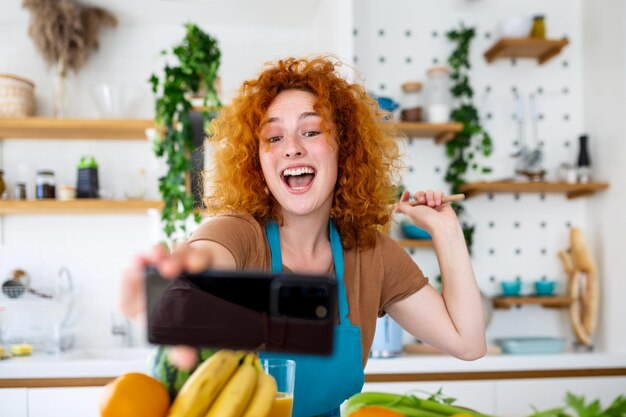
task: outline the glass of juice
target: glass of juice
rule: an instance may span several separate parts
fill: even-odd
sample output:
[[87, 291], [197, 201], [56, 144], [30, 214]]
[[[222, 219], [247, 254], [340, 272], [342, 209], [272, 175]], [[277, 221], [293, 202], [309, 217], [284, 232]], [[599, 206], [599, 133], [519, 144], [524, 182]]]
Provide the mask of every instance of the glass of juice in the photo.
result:
[[291, 417], [292, 415], [295, 375], [295, 361], [287, 359], [273, 358], [261, 359], [263, 370], [275, 379], [277, 384], [277, 395], [270, 413], [268, 417]]

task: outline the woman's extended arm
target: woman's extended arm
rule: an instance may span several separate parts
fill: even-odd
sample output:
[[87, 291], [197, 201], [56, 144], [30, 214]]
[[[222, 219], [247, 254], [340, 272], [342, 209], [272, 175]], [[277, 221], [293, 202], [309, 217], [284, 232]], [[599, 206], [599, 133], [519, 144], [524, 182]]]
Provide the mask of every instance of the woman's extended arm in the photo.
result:
[[409, 193], [405, 192], [396, 210], [405, 214], [414, 224], [425, 229], [431, 234], [440, 269], [442, 280], [442, 294], [429, 285], [412, 295], [388, 307], [387, 312], [407, 331], [424, 342], [464, 360], [473, 360], [484, 356], [486, 349], [484, 317], [480, 293], [473, 272], [470, 258], [461, 228], [455, 213], [449, 205], [441, 203], [442, 193], [429, 191], [416, 193], [416, 199], [425, 205], [413, 207], [407, 204]]

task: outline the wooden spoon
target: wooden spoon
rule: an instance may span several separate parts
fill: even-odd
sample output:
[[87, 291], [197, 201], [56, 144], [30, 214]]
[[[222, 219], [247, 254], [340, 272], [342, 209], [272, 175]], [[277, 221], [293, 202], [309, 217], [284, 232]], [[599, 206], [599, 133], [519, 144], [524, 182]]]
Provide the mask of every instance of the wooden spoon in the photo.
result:
[[[465, 194], [452, 194], [454, 195], [444, 196], [442, 200], [442, 203], [447, 203], [461, 201], [465, 199]], [[408, 204], [412, 206], [425, 205], [415, 200], [413, 201], [408, 202]]]

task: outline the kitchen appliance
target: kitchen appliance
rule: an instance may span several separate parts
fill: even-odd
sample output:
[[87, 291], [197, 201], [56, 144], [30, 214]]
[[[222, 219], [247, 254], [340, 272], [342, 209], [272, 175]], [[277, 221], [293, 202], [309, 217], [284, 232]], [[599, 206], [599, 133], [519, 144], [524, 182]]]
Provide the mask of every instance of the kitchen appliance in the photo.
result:
[[402, 343], [402, 328], [388, 315], [377, 319], [375, 333], [373, 343], [370, 352], [370, 356], [374, 358], [387, 358], [394, 357], [401, 353], [403, 348]]

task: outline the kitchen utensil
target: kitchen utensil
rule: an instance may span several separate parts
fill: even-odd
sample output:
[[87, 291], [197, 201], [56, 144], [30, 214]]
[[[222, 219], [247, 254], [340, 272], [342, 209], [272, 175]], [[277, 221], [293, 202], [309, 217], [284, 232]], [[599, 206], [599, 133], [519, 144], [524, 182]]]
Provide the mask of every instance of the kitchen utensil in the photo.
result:
[[530, 93], [530, 108], [533, 140], [532, 144], [527, 142], [524, 133], [524, 123], [523, 98], [515, 91], [516, 112], [515, 117], [518, 124], [518, 131], [520, 147], [519, 151], [512, 156], [519, 158], [515, 169], [516, 173], [524, 176], [533, 181], [542, 181], [547, 172], [542, 168], [543, 154], [539, 146], [537, 127], [537, 122], [538, 116], [535, 103], [535, 95]]
[[[442, 200], [442, 203], [447, 203], [461, 201], [465, 199], [465, 195], [463, 194], [452, 194], [454, 195], [444, 196]], [[408, 203], [412, 206], [416, 206], [421, 205], [423, 204], [419, 202], [414, 200], [415, 201], [411, 201]]]
[[17, 298], [23, 295], [26, 290], [25, 286], [17, 280], [10, 279], [4, 282], [2, 286], [2, 290], [4, 294], [10, 298]]
[[506, 354], [544, 354], [561, 353], [564, 349], [566, 341], [564, 338], [546, 337], [506, 337], [494, 339], [495, 343], [502, 348], [502, 352]]

